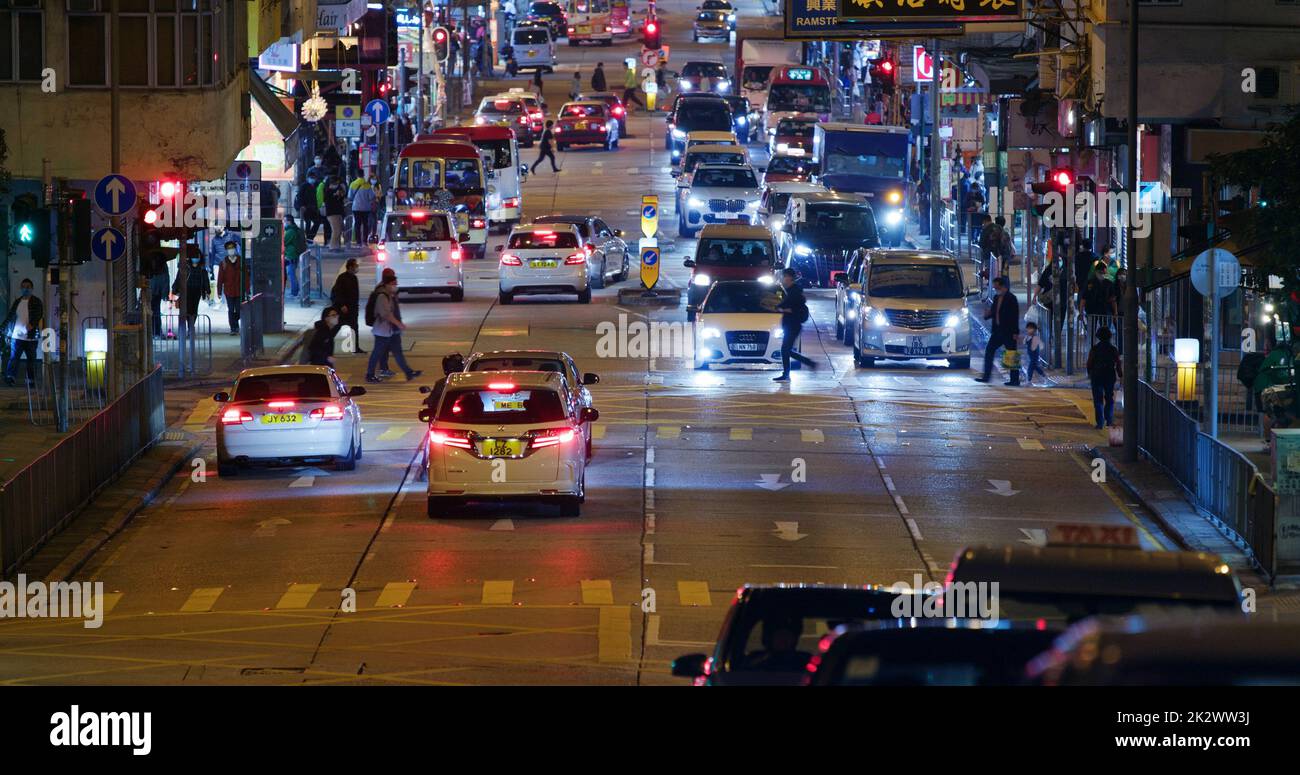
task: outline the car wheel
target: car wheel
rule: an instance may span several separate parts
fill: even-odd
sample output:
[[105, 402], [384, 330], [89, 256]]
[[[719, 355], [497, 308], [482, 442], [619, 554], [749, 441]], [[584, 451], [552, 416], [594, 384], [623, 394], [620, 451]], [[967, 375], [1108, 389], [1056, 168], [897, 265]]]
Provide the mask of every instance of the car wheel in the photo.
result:
[[577, 295], [577, 302], [583, 304], [590, 304], [592, 296], [591, 288], [589, 287], [581, 291]]
[[559, 513], [561, 517], [576, 517], [580, 516], [581, 503], [578, 496], [564, 496], [560, 499], [559, 506]]
[[451, 301], [456, 302], [462, 302], [464, 299], [464, 288], [456, 288], [451, 291], [450, 295]]
[[853, 349], [854, 357], [854, 363], [856, 367], [869, 368], [874, 367], [876, 359], [873, 357], [863, 355], [859, 347], [855, 345]]
[[970, 367], [970, 357], [960, 358], [949, 359], [949, 368], [956, 370], [968, 370]]
[[598, 289], [602, 289], [606, 287], [606, 262], [603, 256], [598, 274], [593, 279], [592, 287]]
[[218, 475], [223, 478], [236, 476], [238, 473], [238, 465], [232, 462], [230, 463], [222, 462], [218, 461]]
[[499, 294], [499, 303], [503, 305], [510, 305], [513, 301], [514, 295], [512, 292], [500, 291]]
[[845, 327], [843, 322], [842, 322], [837, 315], [835, 334], [836, 339], [843, 339], [845, 335]]
[[630, 259], [628, 253], [624, 250], [622, 262], [622, 268], [616, 279], [621, 282], [628, 280], [630, 269]]
[[349, 450], [346, 456], [335, 461], [335, 466], [336, 470], [345, 471], [351, 471], [356, 469], [356, 444], [354, 439], [350, 444]]

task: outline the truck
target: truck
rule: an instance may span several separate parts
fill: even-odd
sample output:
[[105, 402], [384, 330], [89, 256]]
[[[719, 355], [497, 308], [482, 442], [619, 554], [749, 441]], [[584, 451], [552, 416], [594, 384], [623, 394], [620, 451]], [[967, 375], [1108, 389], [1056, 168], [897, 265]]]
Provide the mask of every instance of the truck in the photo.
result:
[[859, 194], [871, 201], [882, 245], [899, 246], [905, 237], [907, 208], [909, 204], [907, 169], [909, 134], [907, 127], [866, 126], [837, 122], [825, 122], [817, 125], [814, 130], [812, 154], [820, 169], [814, 181], [834, 191]]
[[772, 70], [778, 66], [791, 64], [798, 65], [802, 60], [802, 42], [784, 40], [783, 17], [739, 17], [735, 33], [735, 61], [733, 73], [740, 85], [739, 95], [748, 99], [751, 106], [750, 126], [755, 126], [765, 104]]

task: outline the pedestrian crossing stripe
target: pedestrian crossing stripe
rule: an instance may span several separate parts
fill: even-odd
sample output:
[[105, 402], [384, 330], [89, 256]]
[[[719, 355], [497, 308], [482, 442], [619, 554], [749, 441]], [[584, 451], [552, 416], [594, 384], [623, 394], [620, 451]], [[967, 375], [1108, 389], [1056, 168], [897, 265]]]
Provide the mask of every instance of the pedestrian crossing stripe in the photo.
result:
[[708, 582], [702, 581], [688, 581], [678, 580], [678, 587], [679, 601], [682, 606], [711, 606], [711, 601]]
[[958, 448], [968, 448], [972, 446], [972, 444], [968, 436], [961, 434], [953, 434], [948, 437], [948, 442], [946, 446]]
[[668, 440], [679, 438], [681, 430], [680, 426], [658, 426], [656, 433], [657, 438]]
[[753, 428], [731, 428], [729, 438], [734, 441], [750, 441], [753, 437]]
[[513, 580], [508, 580], [483, 581], [481, 603], [487, 605], [510, 605], [513, 601]]
[[275, 606], [276, 609], [303, 609], [307, 607], [312, 597], [320, 588], [320, 584], [293, 583], [282, 596]]
[[1023, 450], [1031, 451], [1043, 450], [1044, 448], [1042, 444], [1038, 440], [1032, 439], [1018, 438], [1017, 441], [1019, 445]]
[[632, 648], [631, 639], [631, 607], [611, 606], [600, 606], [598, 617], [598, 662], [625, 662], [631, 659]]
[[103, 595], [103, 600], [102, 607], [104, 615], [108, 615], [117, 605], [123, 597], [123, 593], [116, 592], [112, 593], [107, 593]]
[[801, 429], [801, 441], [807, 443], [824, 443], [824, 433], [819, 429]]
[[386, 584], [375, 603], [375, 607], [399, 607], [405, 604], [417, 585], [412, 582], [392, 582]]
[[224, 587], [212, 587], [208, 588], [198, 588], [192, 592], [180, 609], [181, 613], [193, 613], [210, 611], [218, 598], [224, 591]]
[[582, 580], [580, 583], [581, 587], [582, 601], [584, 605], [614, 605], [612, 586], [610, 580]]
[[604, 438], [606, 433], [606, 426], [603, 424], [594, 424], [592, 427], [592, 440], [599, 440]]
[[897, 444], [897, 434], [891, 430], [886, 430], [882, 431], [877, 431], [873, 436], [873, 442], [877, 444], [889, 445], [893, 445]]
[[387, 429], [374, 440], [378, 442], [393, 441], [400, 439], [408, 434], [413, 428], [409, 426], [392, 425]]

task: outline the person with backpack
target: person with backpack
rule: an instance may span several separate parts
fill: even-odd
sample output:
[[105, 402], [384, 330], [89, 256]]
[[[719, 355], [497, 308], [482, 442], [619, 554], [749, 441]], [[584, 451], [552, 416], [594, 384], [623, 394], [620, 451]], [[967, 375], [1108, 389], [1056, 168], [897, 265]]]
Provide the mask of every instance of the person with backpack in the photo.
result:
[[1002, 254], [1004, 241], [1007, 237], [1005, 228], [1006, 220], [1004, 216], [998, 215], [992, 225], [986, 225], [982, 230], [979, 242], [981, 253], [981, 276], [982, 280], [990, 276], [996, 278], [1001, 276], [999, 269], [996, 265]]
[[334, 367], [334, 343], [335, 337], [340, 327], [340, 321], [339, 311], [333, 307], [326, 307], [322, 312], [320, 318], [305, 338], [300, 362], [304, 364], [327, 366]]
[[383, 272], [381, 284], [371, 293], [366, 310], [366, 323], [372, 327], [375, 345], [368, 363], [365, 380], [374, 384], [383, 381], [376, 374], [376, 368], [387, 363], [388, 353], [392, 353], [398, 366], [405, 374], [408, 381], [416, 379], [423, 371], [412, 369], [406, 362], [402, 348], [401, 333], [407, 326], [402, 322], [397, 295], [398, 284], [395, 270], [387, 267]]
[[786, 294], [776, 308], [782, 315], [781, 323], [782, 333], [782, 374], [773, 380], [780, 382], [789, 382], [790, 362], [792, 358], [816, 371], [817, 365], [813, 360], [794, 350], [795, 345], [800, 336], [803, 325], [810, 317], [806, 299], [802, 289], [797, 285], [797, 275], [793, 269], [787, 268], [782, 271], [780, 282]]
[[1117, 381], [1122, 377], [1122, 365], [1119, 352], [1110, 342], [1112, 334], [1109, 328], [1103, 327], [1096, 332], [1096, 341], [1092, 346], [1087, 360], [1086, 367], [1090, 380], [1095, 413], [1095, 426], [1098, 430], [1114, 425], [1114, 392]]
[[607, 89], [607, 83], [603, 66], [603, 62], [598, 62], [591, 78], [592, 91], [597, 92], [605, 92]]
[[348, 325], [353, 330], [355, 351], [359, 354], [366, 352], [360, 348], [360, 335], [358, 323], [359, 308], [359, 283], [357, 278], [359, 264], [356, 258], [348, 258], [344, 271], [339, 274], [331, 290], [331, 305], [339, 310], [341, 325]]

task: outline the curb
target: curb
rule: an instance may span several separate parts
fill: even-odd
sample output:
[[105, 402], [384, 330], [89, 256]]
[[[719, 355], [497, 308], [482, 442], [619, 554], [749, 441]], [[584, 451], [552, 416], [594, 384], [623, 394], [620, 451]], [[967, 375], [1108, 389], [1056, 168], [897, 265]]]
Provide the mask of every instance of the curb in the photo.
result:
[[174, 463], [167, 466], [163, 474], [152, 481], [147, 492], [129, 507], [121, 509], [110, 517], [107, 524], [85, 539], [62, 561], [46, 575], [45, 582], [50, 583], [70, 580], [73, 574], [80, 570], [99, 549], [122, 530], [143, 508], [152, 503], [163, 487], [202, 448], [202, 439], [195, 437], [185, 454], [178, 455]]
[[1105, 461], [1107, 476], [1112, 477], [1119, 482], [1125, 492], [1137, 501], [1148, 514], [1152, 516], [1163, 532], [1183, 551], [1196, 551], [1177, 528], [1176, 530], [1166, 517], [1162, 509], [1142, 494], [1104, 453], [1098, 447], [1090, 446], [1085, 452], [1093, 459], [1099, 458]]

